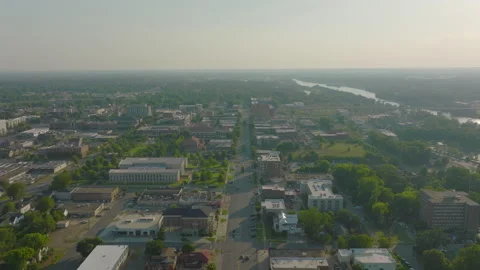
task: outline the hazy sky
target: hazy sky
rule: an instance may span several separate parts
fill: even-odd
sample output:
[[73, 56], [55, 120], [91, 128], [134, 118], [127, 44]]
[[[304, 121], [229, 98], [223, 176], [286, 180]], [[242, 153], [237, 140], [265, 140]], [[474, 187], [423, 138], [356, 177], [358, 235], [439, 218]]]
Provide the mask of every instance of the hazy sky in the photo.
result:
[[81, 0], [77, 1], [55, 0], [0, 0], [0, 70], [74, 70], [201, 69], [300, 68], [443, 67], [480, 67], [480, 0], [474, 0], [306, 0], [138, 0]]

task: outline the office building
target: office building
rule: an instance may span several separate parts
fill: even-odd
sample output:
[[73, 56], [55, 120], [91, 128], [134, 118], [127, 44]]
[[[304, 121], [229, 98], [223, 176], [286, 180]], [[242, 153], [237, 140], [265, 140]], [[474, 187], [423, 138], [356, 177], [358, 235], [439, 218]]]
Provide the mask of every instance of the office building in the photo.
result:
[[173, 183], [180, 180], [180, 176], [185, 173], [185, 169], [188, 165], [188, 161], [187, 158], [127, 158], [121, 161], [119, 165], [119, 169], [111, 169], [109, 172], [109, 181], [113, 183], [133, 183], [154, 184]]
[[338, 259], [340, 263], [344, 263], [348, 265], [352, 262], [359, 265], [366, 270], [396, 270], [396, 261], [387, 249], [373, 248], [367, 248], [365, 249], [339, 249], [337, 255]]
[[448, 191], [442, 191], [422, 190], [420, 196], [420, 217], [427, 223], [429, 227], [435, 227], [445, 229], [449, 229], [453, 228], [458, 229], [463, 229], [476, 233], [479, 226], [480, 212], [480, 208], [479, 204], [470, 199], [466, 192]]
[[129, 105], [127, 108], [127, 116], [134, 117], [142, 117], [151, 116], [152, 114], [152, 112], [151, 107], [145, 104], [135, 104], [133, 105]]
[[316, 208], [320, 211], [335, 211], [339, 210], [343, 208], [343, 196], [333, 193], [332, 188], [332, 180], [308, 180], [306, 181], [302, 181], [300, 187], [300, 193], [308, 195], [308, 208]]
[[258, 161], [258, 168], [260, 176], [263, 177], [269, 178], [280, 177], [282, 176], [282, 172], [280, 156], [271, 154], [272, 155], [263, 155], [259, 156]]
[[163, 216], [158, 214], [148, 215], [132, 214], [130, 215], [122, 216], [120, 220], [116, 222], [112, 231], [119, 236], [140, 236], [147, 237], [145, 236], [155, 237], [160, 229], [162, 225], [163, 221]]
[[208, 233], [212, 231], [213, 220], [212, 217], [212, 213], [209, 213], [207, 208], [169, 208], [163, 211], [164, 222], [164, 226], [170, 228], [180, 229], [183, 233], [196, 236], [202, 233]]
[[266, 213], [272, 213], [276, 215], [287, 210], [286, 209], [285, 203], [283, 199], [265, 199], [261, 204], [262, 207]]
[[90, 187], [78, 187], [73, 189], [70, 196], [71, 200], [80, 202], [91, 201], [111, 202], [117, 197], [120, 191], [118, 187], [99, 187], [94, 186]]
[[261, 187], [261, 196], [262, 200], [269, 199], [284, 199], [285, 195], [285, 188], [277, 185], [265, 185]]
[[128, 257], [129, 251], [128, 245], [98, 245], [93, 250], [83, 262], [77, 270], [91, 270], [95, 269], [108, 270], [116, 270], [121, 269]]

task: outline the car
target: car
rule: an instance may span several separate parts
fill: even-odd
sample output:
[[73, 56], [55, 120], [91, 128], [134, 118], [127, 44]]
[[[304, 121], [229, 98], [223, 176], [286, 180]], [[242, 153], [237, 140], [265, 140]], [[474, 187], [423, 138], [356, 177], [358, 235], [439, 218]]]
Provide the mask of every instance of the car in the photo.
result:
[[98, 214], [97, 213], [96, 217], [103, 217], [104, 214], [102, 213]]
[[88, 220], [83, 220], [79, 223], [83, 224], [87, 224], [88, 222]]

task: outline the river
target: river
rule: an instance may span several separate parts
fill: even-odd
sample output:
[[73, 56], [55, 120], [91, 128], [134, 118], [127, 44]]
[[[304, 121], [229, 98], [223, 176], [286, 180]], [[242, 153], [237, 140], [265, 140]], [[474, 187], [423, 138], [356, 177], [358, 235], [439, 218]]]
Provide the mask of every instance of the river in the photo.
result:
[[[326, 84], [307, 82], [293, 79], [296, 83], [300, 85], [305, 87], [309, 87], [318, 86], [337, 91], [345, 92], [350, 93], [355, 95], [359, 95], [369, 99], [372, 99], [380, 103], [389, 104], [393, 106], [400, 106], [400, 104], [396, 102], [381, 99], [376, 97], [375, 93], [371, 92], [361, 89], [346, 87], [341, 86], [341, 87], [326, 85]], [[443, 113], [427, 109], [423, 109], [423, 111], [428, 112], [435, 115], [439, 115], [440, 114], [450, 119], [455, 119], [461, 123], [472, 122], [476, 122], [474, 123], [480, 124], [480, 119], [476, 118], [460, 117], [453, 117], [448, 113]]]

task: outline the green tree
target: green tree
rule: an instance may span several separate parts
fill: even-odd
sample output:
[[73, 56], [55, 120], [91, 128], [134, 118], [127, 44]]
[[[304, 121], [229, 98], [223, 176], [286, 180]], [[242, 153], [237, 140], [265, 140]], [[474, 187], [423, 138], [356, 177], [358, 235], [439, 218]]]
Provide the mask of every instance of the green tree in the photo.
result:
[[[61, 190], [66, 189], [71, 182], [72, 179], [71, 178], [70, 174], [66, 171], [64, 171], [64, 172], [54, 177], [54, 179], [51, 184], [52, 191], [53, 190]], [[87, 162], [89, 161], [91, 160], [87, 160]]]
[[453, 270], [461, 270], [480, 269], [480, 244], [476, 244], [465, 248], [461, 249], [454, 260], [453, 259], [452, 265]]
[[364, 270], [361, 265], [357, 264], [353, 264], [355, 265], [352, 265], [352, 270]]
[[5, 203], [3, 208], [2, 209], [1, 215], [5, 215], [7, 213], [11, 212], [15, 210], [15, 204], [12, 202], [8, 202], [6, 203]]
[[210, 263], [206, 266], [206, 270], [216, 270], [217, 268], [216, 269], [216, 264], [212, 263]]
[[46, 246], [49, 240], [48, 236], [43, 234], [37, 233], [29, 233], [31, 234], [26, 234], [19, 242], [20, 246], [32, 248], [35, 252], [36, 251]]
[[151, 241], [146, 244], [145, 255], [150, 256], [157, 255], [161, 254], [163, 247], [164, 249], [164, 244], [162, 240], [153, 240]]
[[14, 246], [17, 240], [15, 231], [13, 228], [9, 228], [3, 227], [5, 228], [0, 228], [0, 254], [2, 254], [7, 251], [11, 250]]
[[5, 255], [3, 259], [7, 264], [11, 266], [12, 269], [19, 270], [25, 270], [27, 266], [27, 261], [33, 257], [34, 255], [34, 250], [31, 248], [26, 247], [22, 247], [20, 248], [8, 251]]
[[371, 211], [374, 218], [374, 221], [379, 225], [385, 225], [388, 223], [390, 214], [390, 209], [388, 204], [381, 202], [376, 202], [372, 207]]
[[376, 171], [377, 176], [384, 180], [385, 186], [391, 189], [395, 193], [399, 193], [403, 191], [406, 185], [406, 179], [399, 172], [398, 168], [393, 165], [389, 164], [384, 164], [379, 167]]
[[52, 212], [50, 213], [54, 220], [57, 222], [65, 219], [65, 216], [63, 211], [61, 210], [52, 210], [54, 211], [50, 211]]
[[25, 190], [25, 185], [22, 183], [13, 183], [7, 188], [6, 192], [9, 197], [11, 197], [16, 200], [17, 199], [19, 199], [24, 194]]
[[181, 248], [182, 253], [190, 253], [195, 251], [195, 247], [191, 244], [184, 244]]
[[76, 247], [76, 251], [81, 254], [83, 258], [86, 258], [93, 250], [97, 245], [101, 245], [104, 244], [104, 241], [98, 237], [94, 237], [96, 238], [85, 238], [79, 242], [78, 243]]
[[415, 220], [418, 214], [419, 203], [418, 192], [412, 189], [408, 189], [403, 192], [395, 195], [393, 200], [391, 204], [391, 209], [393, 216], [401, 220], [406, 221]]
[[316, 208], [311, 208], [307, 210], [301, 210], [298, 215], [299, 221], [302, 225], [307, 236], [308, 236], [312, 239], [318, 240], [320, 232], [326, 227], [331, 227], [333, 222], [333, 218], [329, 214], [324, 212], [319, 212]]
[[395, 242], [396, 242], [396, 238], [394, 237], [390, 237], [386, 236], [383, 232], [378, 232], [377, 235], [378, 243], [380, 248], [388, 248], [392, 247]]
[[347, 209], [343, 208], [336, 212], [335, 216], [335, 220], [343, 225], [349, 230], [353, 229], [358, 227], [360, 223], [360, 220], [358, 216]]
[[355, 235], [350, 235], [348, 238], [348, 244], [349, 248], [371, 248], [373, 245], [373, 239], [369, 236], [365, 234], [353, 234]]
[[[424, 250], [422, 258], [423, 256], [424, 269], [427, 270], [450, 270], [450, 263], [448, 259], [442, 251], [435, 249], [431, 249], [429, 250]], [[469, 269], [467, 268], [461, 268], [464, 269]]]
[[416, 251], [420, 254], [424, 254], [422, 253], [426, 250], [435, 249], [439, 247], [448, 243], [448, 239], [444, 232], [442, 230], [438, 229], [431, 229], [433, 230], [429, 230], [417, 233], [416, 238]]
[[331, 164], [328, 160], [320, 160], [316, 165], [318, 172], [322, 173], [326, 173], [330, 170]]
[[165, 230], [163, 226], [162, 226], [158, 232], [157, 235], [156, 240], [160, 240], [164, 241], [165, 239]]
[[337, 239], [337, 243], [338, 249], [348, 249], [348, 239], [347, 239], [343, 236], [339, 236]]
[[36, 211], [37, 210], [41, 212], [46, 212], [53, 208], [55, 205], [54, 200], [49, 197], [42, 197], [38, 202], [36, 207]]

